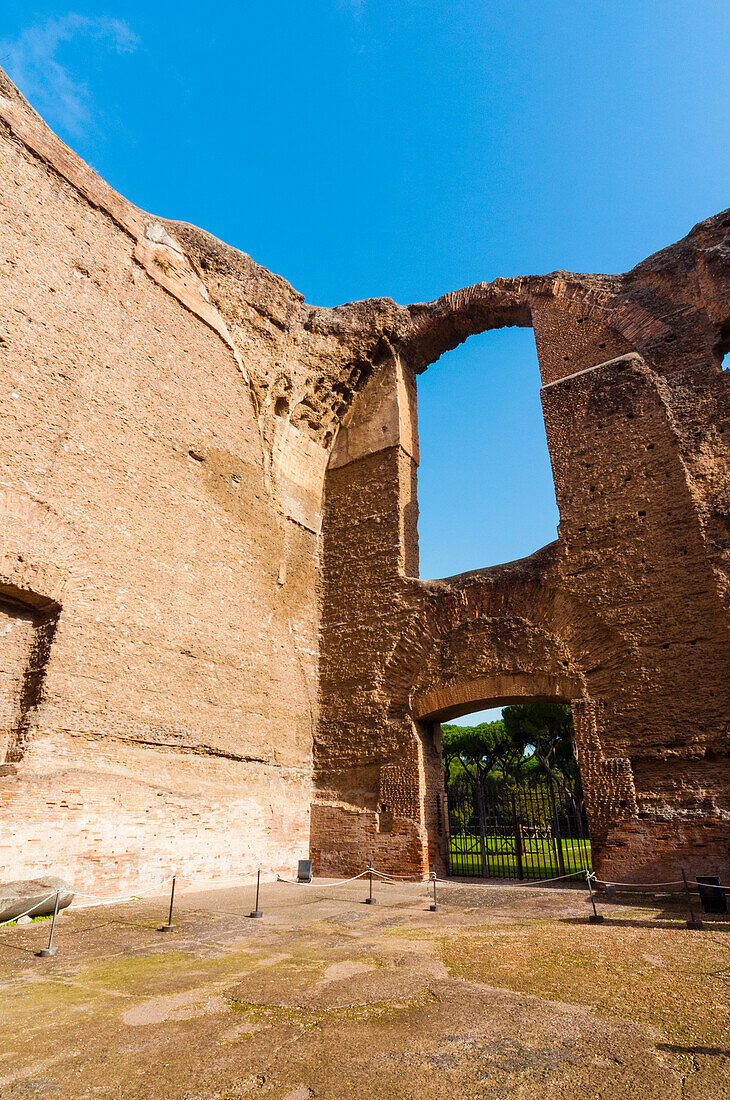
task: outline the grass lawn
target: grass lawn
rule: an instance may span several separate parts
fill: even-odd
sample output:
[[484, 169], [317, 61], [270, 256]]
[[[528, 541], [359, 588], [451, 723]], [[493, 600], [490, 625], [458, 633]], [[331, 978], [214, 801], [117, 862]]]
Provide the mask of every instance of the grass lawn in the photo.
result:
[[[538, 879], [551, 877], [583, 870], [586, 866], [591, 870], [591, 856], [590, 841], [570, 838], [561, 840], [564, 870], [560, 867], [556, 841], [551, 839], [525, 838], [522, 859], [522, 877]], [[468, 833], [451, 836], [451, 874], [482, 876], [481, 841], [479, 834]], [[486, 837], [486, 860], [488, 877], [519, 877], [519, 870], [514, 841], [510, 838]]]

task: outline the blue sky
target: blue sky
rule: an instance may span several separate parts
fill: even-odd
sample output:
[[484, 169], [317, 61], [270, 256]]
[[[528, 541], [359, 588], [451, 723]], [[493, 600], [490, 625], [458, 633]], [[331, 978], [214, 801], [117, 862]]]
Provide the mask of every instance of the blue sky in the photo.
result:
[[[697, 221], [730, 205], [730, 21], [726, 4], [715, 2], [593, 0], [281, 0], [271, 3], [125, 0], [125, 4], [4, 4], [0, 61], [55, 130], [122, 193], [150, 212], [199, 224], [289, 279], [311, 302], [326, 305], [385, 293], [403, 302], [422, 300], [479, 280], [554, 270], [621, 271], [681, 236]], [[441, 576], [525, 555], [555, 537], [557, 517], [539, 404], [539, 381], [531, 332], [509, 330], [472, 339], [428, 370], [419, 383], [422, 462], [420, 480], [422, 576]]]

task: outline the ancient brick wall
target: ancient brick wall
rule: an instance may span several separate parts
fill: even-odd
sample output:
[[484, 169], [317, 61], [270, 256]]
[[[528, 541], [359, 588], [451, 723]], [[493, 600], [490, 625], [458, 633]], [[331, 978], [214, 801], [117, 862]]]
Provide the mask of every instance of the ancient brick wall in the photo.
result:
[[[0, 777], [2, 832], [0, 878], [55, 872], [68, 876], [83, 890], [107, 893], [159, 884], [177, 870], [186, 878], [224, 877], [259, 866], [287, 869], [308, 851], [316, 645], [315, 569], [317, 534], [285, 516], [269, 486], [251, 391], [231, 349], [214, 329], [145, 272], [128, 232], [4, 127], [0, 160], [0, 350], [6, 387], [1, 409], [3, 443], [0, 503], [2, 674], [3, 773]], [[47, 610], [53, 608], [55, 630], [45, 646], [33, 643]]]
[[[730, 213], [701, 222], [687, 237], [623, 275], [589, 276], [563, 272], [477, 285], [408, 307], [383, 298], [320, 309], [243, 253], [188, 225], [164, 221], [129, 204], [58, 140], [0, 72], [0, 352], [4, 382], [0, 476], [0, 876], [64, 873], [87, 891], [155, 887], [175, 871], [191, 878], [223, 878], [262, 867], [287, 870], [309, 847], [321, 872], [353, 872], [369, 858], [400, 874], [443, 865], [445, 838], [439, 721], [477, 708], [531, 697], [572, 702], [597, 867], [603, 874], [638, 880], [689, 871], [728, 872], [730, 677], [730, 387], [721, 360], [730, 347]], [[533, 326], [542, 376], [544, 417], [560, 512], [559, 540], [523, 561], [434, 582], [418, 580], [416, 375], [471, 334], [504, 325]]]
[[[413, 486], [398, 476], [397, 459], [409, 449], [404, 436], [395, 452], [380, 451], [373, 431], [369, 460], [357, 455], [328, 473], [325, 494], [322, 713], [314, 759], [324, 762], [335, 745], [340, 783], [334, 791], [327, 767], [320, 774], [320, 798], [338, 800], [341, 816], [367, 806], [378, 822], [391, 774], [399, 777], [393, 807], [425, 834], [420, 864], [374, 833], [367, 841], [381, 862], [422, 874], [444, 856], [436, 723], [484, 707], [531, 699], [566, 700], [573, 706], [596, 867], [601, 874], [631, 881], [676, 878], [680, 870], [727, 874], [730, 866], [728, 558], [729, 466], [724, 437], [730, 388], [720, 366], [730, 311], [724, 269], [716, 264], [702, 303], [687, 269], [705, 270], [705, 253], [720, 248], [730, 263], [730, 221], [721, 216], [696, 228], [688, 239], [625, 276], [590, 277], [563, 275], [469, 288], [428, 305], [412, 307], [414, 327], [399, 348], [402, 372], [417, 371], [471, 333], [508, 323], [534, 326], [543, 383], [542, 398], [560, 516], [559, 540], [527, 560], [440, 581], [420, 581], [404, 564], [413, 536], [395, 517], [412, 506]], [[337, 871], [353, 870], [359, 856], [339, 848], [321, 856], [322, 866]], [[378, 423], [362, 396], [344, 421], [344, 435], [359, 418]], [[387, 568], [374, 568], [370, 553], [388, 547]]]

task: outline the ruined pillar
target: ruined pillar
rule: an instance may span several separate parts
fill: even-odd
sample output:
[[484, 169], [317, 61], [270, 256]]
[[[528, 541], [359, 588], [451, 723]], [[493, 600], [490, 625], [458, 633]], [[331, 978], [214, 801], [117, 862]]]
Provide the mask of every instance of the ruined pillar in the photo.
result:
[[415, 376], [406, 363], [393, 354], [372, 378], [345, 419], [332, 453], [325, 481], [322, 565], [320, 657], [320, 717], [314, 752], [318, 797], [312, 812], [312, 853], [321, 874], [354, 873], [372, 856], [378, 865], [403, 873], [424, 871], [429, 863], [424, 810], [424, 768], [422, 740], [408, 713], [391, 714], [381, 682], [383, 666], [412, 613], [413, 597], [405, 578], [418, 574], [416, 479], [418, 456]]
[[586, 609], [584, 631], [588, 635], [591, 618], [606, 631], [601, 646], [594, 646], [584, 669], [589, 704], [574, 702], [578, 749], [599, 876], [629, 881], [676, 879], [681, 866], [693, 873], [728, 873], [728, 834], [722, 811], [729, 791], [719, 760], [726, 752], [730, 650], [725, 619], [682, 453], [676, 424], [666, 403], [661, 380], [639, 355], [627, 354], [547, 383], [543, 388], [543, 404], [560, 514], [561, 587]]

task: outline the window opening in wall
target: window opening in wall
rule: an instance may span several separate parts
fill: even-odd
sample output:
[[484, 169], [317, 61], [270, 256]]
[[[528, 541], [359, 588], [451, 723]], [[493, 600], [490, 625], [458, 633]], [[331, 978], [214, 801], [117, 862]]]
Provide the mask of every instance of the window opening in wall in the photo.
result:
[[491, 331], [472, 337], [432, 365], [418, 379], [420, 469], [418, 474], [420, 577], [443, 577], [525, 557], [557, 537], [558, 514], [540, 401], [540, 379], [533, 332], [529, 329], [510, 328]]
[[538, 879], [577, 875], [591, 867], [591, 849], [581, 779], [575, 754], [572, 714], [568, 703], [536, 701], [475, 713], [441, 724], [443, 762], [448, 811], [448, 855], [451, 874], [489, 878]]
[[41, 699], [49, 652], [57, 623], [58, 609], [54, 608], [41, 612], [10, 600], [0, 599], [0, 775], [14, 774], [17, 763], [23, 759], [29, 735], [29, 721]]

